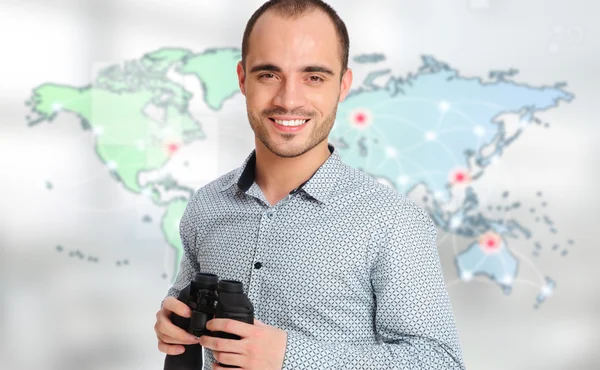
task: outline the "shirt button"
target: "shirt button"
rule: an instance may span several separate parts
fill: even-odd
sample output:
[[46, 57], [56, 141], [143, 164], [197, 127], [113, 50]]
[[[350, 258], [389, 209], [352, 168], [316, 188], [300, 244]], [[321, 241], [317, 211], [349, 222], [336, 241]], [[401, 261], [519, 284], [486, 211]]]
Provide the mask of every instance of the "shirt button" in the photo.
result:
[[267, 212], [267, 217], [270, 219], [272, 219], [274, 215], [275, 214], [271, 211]]
[[263, 265], [259, 262], [257, 262], [254, 264], [254, 268], [256, 269], [260, 269], [262, 266]]

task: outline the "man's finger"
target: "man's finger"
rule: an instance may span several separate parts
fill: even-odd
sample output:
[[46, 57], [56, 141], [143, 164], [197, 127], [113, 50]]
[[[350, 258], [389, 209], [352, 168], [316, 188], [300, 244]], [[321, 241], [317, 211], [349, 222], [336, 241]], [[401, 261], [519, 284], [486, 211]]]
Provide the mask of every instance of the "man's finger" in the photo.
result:
[[197, 344], [199, 343], [199, 339], [191, 335], [188, 336], [183, 340], [179, 338], [175, 338], [165, 334], [159, 333], [159, 340], [160, 340], [168, 344], [179, 344], [186, 345]]
[[237, 354], [246, 354], [244, 348], [246, 341], [242, 340], [238, 340], [221, 338], [214, 337], [205, 335], [201, 337], [199, 344], [205, 348], [220, 352], [225, 352]]
[[225, 319], [215, 318], [208, 321], [206, 325], [206, 328], [211, 331], [220, 331], [237, 335], [243, 338], [247, 337], [252, 335], [257, 328], [253, 325], [249, 324], [235, 320], [229, 319]]
[[169, 355], [177, 355], [181, 354], [185, 351], [185, 347], [181, 345], [170, 345], [161, 341], [158, 342], [158, 347], [159, 351]]
[[191, 309], [187, 305], [173, 297], [167, 297], [163, 302], [163, 308], [176, 314], [183, 317], [189, 318], [191, 315]]
[[181, 328], [173, 324], [170, 319], [166, 314], [161, 314], [158, 318], [155, 328], [157, 335], [161, 335], [170, 337], [178, 341], [186, 344], [197, 343], [197, 341], [193, 335], [187, 332]]
[[238, 354], [233, 353], [213, 351], [213, 355], [216, 361], [213, 365], [214, 365], [213, 369], [226, 369], [218, 365], [221, 364], [226, 364], [232, 366], [243, 367], [244, 357]]

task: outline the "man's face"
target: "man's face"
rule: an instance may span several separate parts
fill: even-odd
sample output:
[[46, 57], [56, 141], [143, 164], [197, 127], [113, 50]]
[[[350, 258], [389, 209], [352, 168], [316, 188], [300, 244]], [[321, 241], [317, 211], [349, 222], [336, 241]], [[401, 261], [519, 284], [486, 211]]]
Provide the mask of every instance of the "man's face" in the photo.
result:
[[240, 62], [237, 69], [241, 92], [246, 96], [247, 111], [250, 124], [257, 138], [257, 145], [263, 145], [276, 155], [283, 157], [294, 157], [302, 155], [327, 139], [334, 123], [338, 104], [347, 96], [352, 80], [352, 72], [348, 69], [340, 79], [342, 65], [340, 55], [340, 44], [333, 23], [323, 11], [312, 11], [296, 19], [287, 19], [268, 11], [258, 19], [250, 36], [245, 73]]

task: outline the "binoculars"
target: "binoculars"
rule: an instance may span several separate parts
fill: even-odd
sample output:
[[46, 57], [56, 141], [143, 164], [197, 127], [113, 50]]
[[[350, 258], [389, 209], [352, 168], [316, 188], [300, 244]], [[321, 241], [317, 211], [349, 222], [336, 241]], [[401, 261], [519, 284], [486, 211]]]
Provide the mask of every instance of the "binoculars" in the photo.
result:
[[[206, 329], [206, 323], [213, 318], [227, 318], [247, 323], [252, 325], [254, 321], [254, 308], [247, 295], [243, 293], [243, 286], [241, 282], [233, 280], [219, 280], [217, 275], [205, 273], [196, 273], [194, 278], [180, 293], [177, 299], [190, 307], [192, 313], [190, 318], [184, 318], [172, 312], [170, 319], [173, 324], [198, 337], [205, 335], [215, 337], [240, 340], [239, 336], [232, 334], [218, 331], [212, 332]], [[203, 358], [201, 344], [184, 345], [185, 351], [178, 355], [167, 355], [165, 359], [164, 370], [197, 370], [202, 369]], [[219, 365], [228, 368], [237, 368], [239, 367], [223, 364]]]

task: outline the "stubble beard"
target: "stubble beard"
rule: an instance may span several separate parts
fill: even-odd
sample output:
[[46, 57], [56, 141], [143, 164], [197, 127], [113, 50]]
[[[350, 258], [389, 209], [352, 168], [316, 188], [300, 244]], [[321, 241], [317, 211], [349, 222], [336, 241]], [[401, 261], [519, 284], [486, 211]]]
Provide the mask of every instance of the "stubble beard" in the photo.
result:
[[[252, 129], [258, 139], [262, 142], [264, 146], [277, 156], [285, 158], [291, 158], [301, 156], [315, 147], [322, 142], [327, 139], [335, 121], [337, 110], [337, 104], [330, 114], [318, 123], [312, 122], [313, 129], [306, 143], [298, 145], [282, 145], [280, 148], [273, 144], [270, 138], [264, 122], [259, 115], [254, 114], [248, 111], [248, 118]], [[298, 135], [294, 133], [284, 134], [277, 133], [278, 137], [282, 137], [286, 143], [292, 140]], [[314, 120], [314, 114], [311, 119]], [[263, 118], [268, 119], [265, 115]]]

